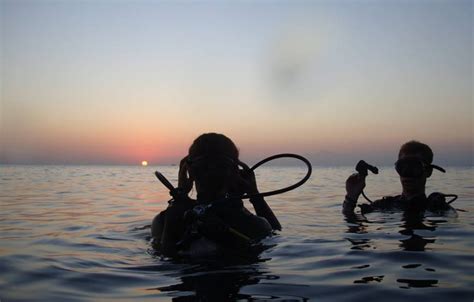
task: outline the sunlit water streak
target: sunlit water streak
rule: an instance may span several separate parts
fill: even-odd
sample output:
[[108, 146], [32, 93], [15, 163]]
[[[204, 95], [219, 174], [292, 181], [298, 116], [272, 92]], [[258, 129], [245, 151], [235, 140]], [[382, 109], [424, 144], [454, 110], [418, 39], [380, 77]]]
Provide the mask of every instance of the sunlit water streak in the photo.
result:
[[[406, 224], [400, 213], [373, 213], [366, 216], [367, 221], [348, 221], [341, 213], [341, 204], [344, 194], [344, 181], [352, 172], [350, 168], [315, 168], [313, 176], [304, 186], [285, 194], [267, 198], [284, 227], [284, 231], [264, 241], [271, 247], [260, 255], [260, 261], [248, 263], [178, 263], [155, 256], [150, 246], [149, 225], [154, 215], [167, 206], [168, 193], [153, 176], [154, 167], [90, 166], [0, 166], [0, 301], [174, 300], [179, 301], [275, 300], [296, 301], [314, 300], [323, 301], [366, 301], [379, 297], [386, 301], [414, 300], [435, 301], [472, 301], [474, 297], [474, 174], [472, 168], [448, 168], [448, 174], [434, 174], [429, 183], [428, 192], [439, 191], [458, 194], [460, 199], [453, 204], [464, 211], [458, 212], [458, 217], [427, 217], [415, 225]], [[296, 181], [304, 175], [304, 169], [288, 167], [263, 167], [256, 172], [261, 191], [280, 188]], [[378, 176], [369, 176], [366, 192], [372, 198], [399, 193], [400, 186], [393, 168], [386, 167]], [[161, 171], [176, 184], [177, 167], [159, 167]]]

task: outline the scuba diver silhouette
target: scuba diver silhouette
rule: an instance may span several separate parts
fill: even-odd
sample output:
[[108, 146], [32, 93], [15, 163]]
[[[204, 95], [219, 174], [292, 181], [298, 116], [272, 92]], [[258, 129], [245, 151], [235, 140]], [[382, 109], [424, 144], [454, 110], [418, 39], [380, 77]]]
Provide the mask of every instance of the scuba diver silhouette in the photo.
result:
[[[434, 169], [445, 173], [445, 169], [433, 164], [433, 152], [429, 146], [420, 142], [412, 140], [402, 145], [399, 151], [398, 159], [395, 164], [395, 168], [400, 177], [400, 181], [402, 186], [402, 194], [395, 196], [387, 196], [373, 202], [364, 195], [363, 190], [365, 187], [365, 179], [369, 170], [376, 174], [378, 173], [378, 168], [369, 165], [361, 160], [356, 167], [357, 173], [351, 175], [346, 181], [346, 190], [347, 194], [343, 203], [343, 213], [347, 215], [353, 214], [359, 197], [361, 194], [371, 203], [359, 205], [362, 213], [367, 213], [376, 210], [387, 210], [398, 209], [410, 212], [418, 212], [426, 210], [434, 212], [447, 211], [456, 211], [449, 204], [455, 200], [457, 196], [453, 194], [445, 194], [437, 192], [432, 193], [427, 197], [425, 193], [426, 181], [431, 175]], [[450, 201], [446, 202], [446, 197], [453, 197]]]
[[[178, 182], [178, 188], [174, 188], [160, 173], [156, 172], [157, 176], [164, 185], [170, 189], [171, 198], [168, 208], [157, 215], [153, 220], [151, 230], [153, 239], [161, 253], [168, 256], [182, 255], [187, 256], [214, 255], [226, 251], [233, 251], [246, 250], [255, 242], [271, 234], [273, 230], [281, 230], [281, 224], [263, 197], [274, 194], [259, 193], [253, 170], [239, 160], [239, 152], [235, 144], [227, 137], [221, 134], [213, 133], [205, 133], [196, 138], [190, 147], [188, 155], [181, 160], [179, 169]], [[242, 198], [248, 198], [253, 206], [255, 214], [246, 209], [243, 204]], [[194, 186], [197, 194], [196, 200], [190, 198], [188, 194]], [[309, 172], [303, 182], [307, 180], [311, 172], [310, 165], [308, 161]]]

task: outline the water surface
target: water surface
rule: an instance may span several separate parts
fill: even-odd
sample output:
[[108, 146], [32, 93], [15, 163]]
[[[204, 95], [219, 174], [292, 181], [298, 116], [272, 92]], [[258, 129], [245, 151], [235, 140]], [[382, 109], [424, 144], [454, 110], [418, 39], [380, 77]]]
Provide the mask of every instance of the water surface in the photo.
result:
[[[341, 204], [344, 194], [344, 181], [352, 172], [351, 168], [315, 168], [312, 178], [303, 187], [288, 193], [267, 198], [283, 226], [283, 231], [263, 242], [271, 247], [261, 254], [258, 262], [182, 263], [160, 258], [150, 246], [149, 225], [154, 215], [167, 206], [168, 194], [164, 188], [153, 176], [154, 167], [98, 166], [0, 166], [0, 301], [114, 301], [118, 300], [189, 301], [309, 301], [365, 301], [381, 297], [385, 301], [415, 300], [434, 301], [472, 301], [474, 297], [474, 173], [472, 167], [448, 167], [446, 174], [437, 173], [429, 180], [427, 192], [439, 191], [458, 194], [459, 198], [453, 205], [460, 210], [457, 217], [432, 215], [416, 221], [408, 221], [399, 213], [371, 213], [363, 219], [349, 219], [341, 214]], [[305, 172], [303, 168], [289, 167], [262, 167], [256, 174], [261, 191], [279, 188], [297, 181]], [[392, 167], [386, 167], [376, 176], [369, 176], [366, 193], [373, 198], [400, 193], [400, 184]], [[177, 167], [158, 167], [176, 184]]]

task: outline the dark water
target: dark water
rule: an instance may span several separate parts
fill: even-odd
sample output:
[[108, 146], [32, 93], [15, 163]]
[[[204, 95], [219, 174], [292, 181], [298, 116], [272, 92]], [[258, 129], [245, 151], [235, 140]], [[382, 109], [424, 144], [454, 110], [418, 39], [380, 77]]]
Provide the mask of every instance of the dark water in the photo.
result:
[[[233, 263], [178, 263], [155, 256], [151, 248], [148, 227], [154, 215], [167, 205], [168, 194], [154, 178], [152, 167], [65, 166], [0, 166], [0, 301], [114, 301], [118, 300], [207, 301], [369, 301], [378, 298], [388, 301], [474, 301], [474, 168], [448, 168], [447, 175], [435, 174], [429, 182], [428, 192], [439, 191], [458, 194], [459, 198], [453, 205], [460, 210], [457, 217], [432, 215], [415, 221], [407, 220], [399, 213], [373, 213], [366, 216], [366, 220], [348, 220], [339, 212], [344, 193], [344, 180], [351, 172], [351, 168], [315, 168], [313, 176], [305, 186], [294, 191], [267, 199], [283, 225], [283, 232], [264, 241], [270, 248], [262, 253], [258, 261]], [[260, 168], [257, 176], [261, 190], [285, 187], [305, 174], [302, 168]], [[384, 168], [379, 176], [369, 176], [366, 193], [373, 198], [400, 192], [400, 185], [392, 168]], [[175, 182], [176, 167], [161, 167], [161, 171]]]

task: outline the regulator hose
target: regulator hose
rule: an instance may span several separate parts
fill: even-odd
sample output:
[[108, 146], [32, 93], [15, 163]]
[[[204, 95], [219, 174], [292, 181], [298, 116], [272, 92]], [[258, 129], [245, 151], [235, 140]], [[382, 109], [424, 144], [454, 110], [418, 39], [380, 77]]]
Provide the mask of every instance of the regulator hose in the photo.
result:
[[[240, 196], [235, 196], [242, 199], [246, 199], [258, 197], [265, 197], [284, 193], [292, 190], [300, 186], [306, 182], [310, 177], [312, 173], [312, 166], [310, 162], [304, 157], [300, 155], [289, 153], [281, 153], [283, 154], [278, 154], [265, 158], [249, 168], [245, 163], [241, 162], [237, 163], [245, 169], [253, 171], [264, 164], [270, 161], [280, 158], [294, 158], [299, 160], [305, 163], [307, 167], [307, 171], [305, 176], [301, 180], [294, 184], [284, 188], [261, 193], [251, 194], [244, 194]], [[175, 193], [179, 193], [177, 189], [168, 181], [164, 175], [157, 171], [156, 170], [155, 175], [165, 187], [167, 187], [172, 195]]]
[[239, 197], [242, 199], [246, 199], [258, 197], [265, 197], [284, 193], [292, 190], [304, 184], [310, 177], [312, 173], [312, 166], [310, 162], [304, 157], [300, 155], [289, 153], [284, 153], [280, 154], [277, 154], [266, 158], [260, 161], [254, 165], [249, 169], [253, 171], [264, 164], [270, 161], [280, 158], [294, 158], [299, 160], [305, 163], [307, 167], [307, 171], [305, 176], [301, 180], [294, 184], [284, 188], [255, 194], [245, 194]]

